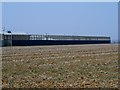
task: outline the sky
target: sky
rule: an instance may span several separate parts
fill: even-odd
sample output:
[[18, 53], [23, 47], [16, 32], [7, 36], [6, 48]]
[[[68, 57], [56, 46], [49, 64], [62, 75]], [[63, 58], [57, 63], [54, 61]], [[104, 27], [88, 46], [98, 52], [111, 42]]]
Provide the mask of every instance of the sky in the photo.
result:
[[15, 32], [21, 33], [36, 34], [51, 34], [69, 35], [73, 35], [92, 36], [110, 36], [112, 40], [117, 40], [118, 38], [118, 6], [117, 2], [6, 2], [2, 3], [2, 26], [5, 27], [5, 31], [10, 30], [14, 33]]

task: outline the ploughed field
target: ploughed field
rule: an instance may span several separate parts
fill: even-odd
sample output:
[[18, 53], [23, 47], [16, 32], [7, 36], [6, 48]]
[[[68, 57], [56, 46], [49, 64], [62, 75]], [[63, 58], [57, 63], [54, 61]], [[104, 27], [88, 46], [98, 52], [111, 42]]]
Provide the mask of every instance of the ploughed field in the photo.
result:
[[85, 88], [99, 88], [97, 87], [106, 88], [117, 88], [118, 86], [118, 45], [108, 44], [94, 45], [90, 44], [92, 45], [70, 45], [50, 46], [25, 46], [17, 47], [19, 46], [13, 47], [3, 47], [2, 50], [2, 79], [3, 87], [10, 88], [14, 87], [17, 88], [57, 88]]

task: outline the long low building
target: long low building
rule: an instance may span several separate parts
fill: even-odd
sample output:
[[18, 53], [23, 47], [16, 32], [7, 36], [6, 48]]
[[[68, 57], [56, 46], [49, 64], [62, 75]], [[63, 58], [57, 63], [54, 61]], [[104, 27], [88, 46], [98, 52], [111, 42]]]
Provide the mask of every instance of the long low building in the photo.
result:
[[80, 36], [64, 35], [37, 35], [21, 34], [11, 34], [7, 33], [9, 34], [1, 34], [1, 45], [4, 46], [24, 46], [39, 45], [68, 45], [72, 44], [70, 45], [75, 44], [107, 44], [111, 43], [111, 41], [110, 37], [102, 36]]

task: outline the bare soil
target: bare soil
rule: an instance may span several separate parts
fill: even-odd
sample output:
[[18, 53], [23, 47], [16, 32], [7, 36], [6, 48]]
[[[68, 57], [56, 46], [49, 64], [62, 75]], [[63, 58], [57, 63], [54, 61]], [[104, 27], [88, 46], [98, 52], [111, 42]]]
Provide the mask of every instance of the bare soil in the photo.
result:
[[117, 88], [118, 86], [118, 45], [114, 44], [106, 44], [94, 45], [90, 44], [92, 45], [69, 45], [49, 46], [33, 46], [7, 47], [3, 47], [2, 50], [2, 79], [3, 87], [6, 88], [14, 88], [12, 87], [19, 88], [69, 88], [99, 88], [97, 87], [106, 88]]

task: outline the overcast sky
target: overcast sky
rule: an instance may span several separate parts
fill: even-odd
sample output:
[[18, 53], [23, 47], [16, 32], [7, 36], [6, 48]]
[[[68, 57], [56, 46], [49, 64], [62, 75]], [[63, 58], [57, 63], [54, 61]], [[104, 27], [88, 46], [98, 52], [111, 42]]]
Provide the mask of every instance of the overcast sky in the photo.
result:
[[118, 9], [117, 2], [74, 2], [52, 3], [54, 2], [47, 3], [37, 2], [35, 3], [31, 2], [25, 3], [26, 2], [21, 3], [19, 2], [13, 3], [15, 2], [5, 3], [5, 1], [2, 5], [2, 23], [6, 30], [11, 30], [12, 32], [16, 32], [34, 34], [46, 34], [44, 33], [51, 34], [56, 34], [75, 35], [80, 35], [85, 36], [83, 35], [102, 36], [109, 36], [113, 39], [111, 40], [116, 40], [118, 37]]

